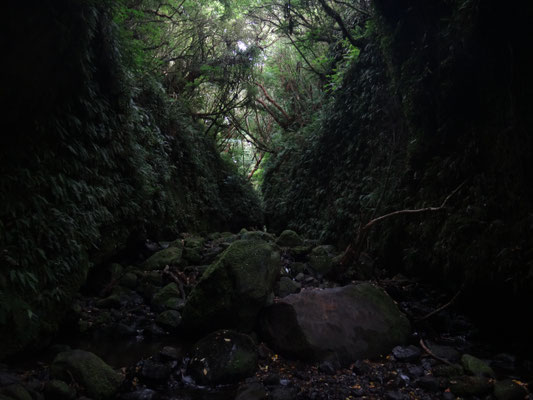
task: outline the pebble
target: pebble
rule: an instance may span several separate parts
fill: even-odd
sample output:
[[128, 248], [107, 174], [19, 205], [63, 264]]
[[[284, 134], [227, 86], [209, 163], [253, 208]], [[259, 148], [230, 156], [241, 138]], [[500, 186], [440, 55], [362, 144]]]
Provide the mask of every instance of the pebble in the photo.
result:
[[415, 361], [420, 358], [422, 353], [419, 347], [412, 345], [407, 346], [397, 346], [393, 348], [392, 353], [398, 361], [409, 362]]

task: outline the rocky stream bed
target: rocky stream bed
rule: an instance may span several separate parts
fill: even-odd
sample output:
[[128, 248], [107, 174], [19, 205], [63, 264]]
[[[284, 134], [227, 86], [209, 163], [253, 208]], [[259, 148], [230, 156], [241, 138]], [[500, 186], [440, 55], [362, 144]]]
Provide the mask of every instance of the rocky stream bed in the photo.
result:
[[205, 238], [186, 235], [171, 243], [148, 243], [126, 262], [115, 263], [94, 271], [85, 291], [71, 307], [60, 334], [41, 352], [19, 356], [0, 366], [0, 400], [104, 399], [113, 398], [125, 400], [216, 399], [258, 400], [263, 399], [479, 399], [516, 400], [529, 398], [528, 383], [533, 384], [533, 363], [510, 345], [506, 348], [481, 341], [477, 328], [450, 303], [450, 295], [441, 293], [426, 285], [399, 275], [374, 281], [339, 283], [326, 279], [334, 268], [338, 253], [335, 248], [303, 240], [295, 232], [287, 231], [276, 237], [265, 232], [244, 230], [237, 235], [229, 233], [212, 234]]

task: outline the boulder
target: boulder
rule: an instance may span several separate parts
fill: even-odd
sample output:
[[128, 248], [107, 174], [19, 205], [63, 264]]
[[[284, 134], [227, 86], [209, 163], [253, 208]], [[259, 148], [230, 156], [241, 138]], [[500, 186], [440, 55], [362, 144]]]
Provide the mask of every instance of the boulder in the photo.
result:
[[183, 247], [176, 247], [172, 246], [157, 252], [150, 257], [142, 264], [142, 268], [146, 271], [150, 271], [164, 269], [168, 265], [180, 265], [181, 263], [183, 252]]
[[44, 395], [47, 400], [73, 400], [76, 396], [76, 390], [65, 382], [60, 380], [50, 380], [45, 384], [44, 389]]
[[54, 360], [50, 368], [51, 377], [62, 380], [67, 381], [74, 379], [76, 383], [84, 387], [87, 394], [95, 400], [107, 399], [112, 397], [118, 390], [123, 380], [122, 375], [116, 372], [102, 360], [94, 354], [83, 350], [73, 350], [65, 352], [59, 353]]
[[257, 349], [252, 339], [247, 335], [233, 331], [227, 330], [220, 330], [210, 334], [198, 342], [194, 345], [191, 359], [188, 367], [188, 371], [197, 383], [210, 385], [234, 383], [254, 374], [257, 367], [258, 360]]
[[277, 245], [283, 247], [294, 247], [301, 246], [305, 243], [303, 241], [297, 233], [291, 230], [284, 230], [280, 235], [276, 242]]
[[273, 245], [262, 241], [245, 241], [241, 240], [231, 244], [218, 260], [207, 269], [195, 287], [189, 295], [182, 313], [183, 321], [183, 326], [186, 330], [207, 332], [220, 328], [238, 328], [244, 330], [250, 330], [255, 323], [257, 315], [269, 300], [280, 269], [280, 254]]
[[170, 331], [176, 331], [181, 323], [181, 316], [178, 311], [172, 310], [168, 310], [159, 314], [156, 318], [156, 322], [164, 328]]
[[302, 286], [300, 282], [293, 281], [290, 277], [282, 277], [276, 287], [275, 293], [277, 296], [282, 298], [295, 293], [299, 292]]
[[282, 354], [309, 361], [322, 361], [336, 358], [343, 366], [359, 359], [372, 358], [389, 352], [395, 346], [405, 343], [410, 333], [410, 325], [405, 315], [400, 312], [392, 299], [382, 290], [368, 283], [321, 290], [317, 289], [307, 290], [288, 296], [265, 308], [260, 317], [260, 329], [265, 341]]
[[241, 240], [260, 240], [270, 242], [274, 242], [274, 238], [273, 235], [266, 232], [260, 231], [248, 231], [246, 232], [241, 234]]
[[311, 252], [309, 256], [309, 264], [312, 269], [319, 275], [324, 276], [331, 272], [334, 264], [333, 261], [334, 255], [332, 246], [321, 245], [314, 248]]
[[[172, 299], [178, 299], [181, 295], [180, 291], [176, 283], [172, 282], [167, 285], [156, 292], [153, 297], [151, 304], [157, 308], [164, 308], [165, 304]], [[173, 300], [174, 302], [177, 300]]]
[[495, 381], [493, 391], [494, 397], [498, 400], [520, 400], [525, 399], [528, 393], [526, 389], [511, 379], [507, 379], [502, 381]]

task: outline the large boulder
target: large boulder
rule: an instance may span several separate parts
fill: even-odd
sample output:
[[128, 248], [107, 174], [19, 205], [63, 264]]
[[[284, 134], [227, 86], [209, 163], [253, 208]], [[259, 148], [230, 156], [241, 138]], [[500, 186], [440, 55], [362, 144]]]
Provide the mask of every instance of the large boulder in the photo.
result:
[[336, 359], [344, 365], [359, 359], [373, 358], [389, 352], [394, 346], [405, 343], [410, 333], [410, 324], [404, 314], [400, 312], [392, 299], [382, 290], [368, 283], [323, 290], [314, 289], [287, 296], [264, 309], [260, 317], [260, 328], [265, 341], [282, 354], [310, 361], [318, 361]]
[[304, 242], [297, 233], [291, 230], [284, 230], [280, 235], [277, 241], [276, 242], [279, 246], [286, 247], [292, 247], [301, 246], [305, 243]]
[[250, 376], [253, 375], [257, 367], [258, 359], [257, 349], [252, 339], [247, 335], [233, 331], [227, 330], [220, 330], [214, 332], [202, 339], [194, 345], [193, 351], [188, 370], [197, 383], [213, 385], [233, 383]]
[[255, 323], [258, 312], [266, 305], [271, 294], [280, 269], [280, 254], [274, 245], [261, 241], [245, 241], [241, 240], [233, 243], [220, 257], [216, 262], [209, 266], [196, 286], [189, 295], [182, 314], [183, 318], [183, 326], [186, 330], [207, 332], [220, 328], [238, 328], [242, 330], [250, 330]]
[[99, 400], [111, 398], [118, 390], [123, 380], [123, 376], [115, 371], [95, 354], [81, 350], [73, 350], [64, 352], [58, 354], [52, 363], [50, 371], [52, 378], [60, 379], [65, 381], [69, 381], [73, 379], [84, 388], [87, 395], [95, 400]]
[[331, 272], [334, 265], [334, 247], [327, 245], [322, 245], [314, 248], [309, 256], [309, 263], [312, 269], [319, 275], [324, 276]]

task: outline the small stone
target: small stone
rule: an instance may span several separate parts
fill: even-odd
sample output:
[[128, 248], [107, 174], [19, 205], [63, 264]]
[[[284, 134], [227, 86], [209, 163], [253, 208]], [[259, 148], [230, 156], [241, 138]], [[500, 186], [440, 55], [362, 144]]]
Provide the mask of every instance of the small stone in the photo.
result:
[[45, 384], [44, 391], [45, 398], [48, 400], [73, 400], [76, 396], [76, 390], [65, 382], [60, 380], [51, 380]]
[[145, 360], [142, 367], [141, 372], [141, 377], [147, 380], [152, 381], [163, 381], [167, 380], [170, 376], [170, 368], [165, 364], [153, 361], [154, 360]]
[[502, 381], [498, 381], [494, 383], [494, 389], [493, 394], [497, 400], [522, 400], [526, 397], [527, 393], [526, 389], [516, 383], [512, 379], [507, 379]]
[[319, 365], [319, 371], [325, 374], [330, 375], [335, 375], [336, 371], [340, 368], [340, 365], [335, 365], [335, 363], [329, 360], [322, 362]]
[[459, 361], [461, 355], [456, 349], [450, 346], [439, 345], [429, 341], [426, 344], [429, 349], [438, 357], [443, 358], [451, 362]]
[[301, 282], [305, 279], [305, 277], [304, 273], [298, 273], [295, 278], [296, 281]]
[[491, 367], [483, 361], [475, 357], [468, 354], [464, 354], [461, 358], [461, 362], [466, 372], [475, 376], [483, 376], [495, 378], [495, 374]]
[[421, 366], [417, 365], [408, 365], [407, 367], [407, 371], [410, 376], [413, 377], [419, 377], [424, 375], [424, 370]]
[[393, 348], [392, 353], [398, 361], [409, 362], [416, 361], [421, 355], [421, 351], [419, 347], [412, 345], [407, 346], [397, 346]]

